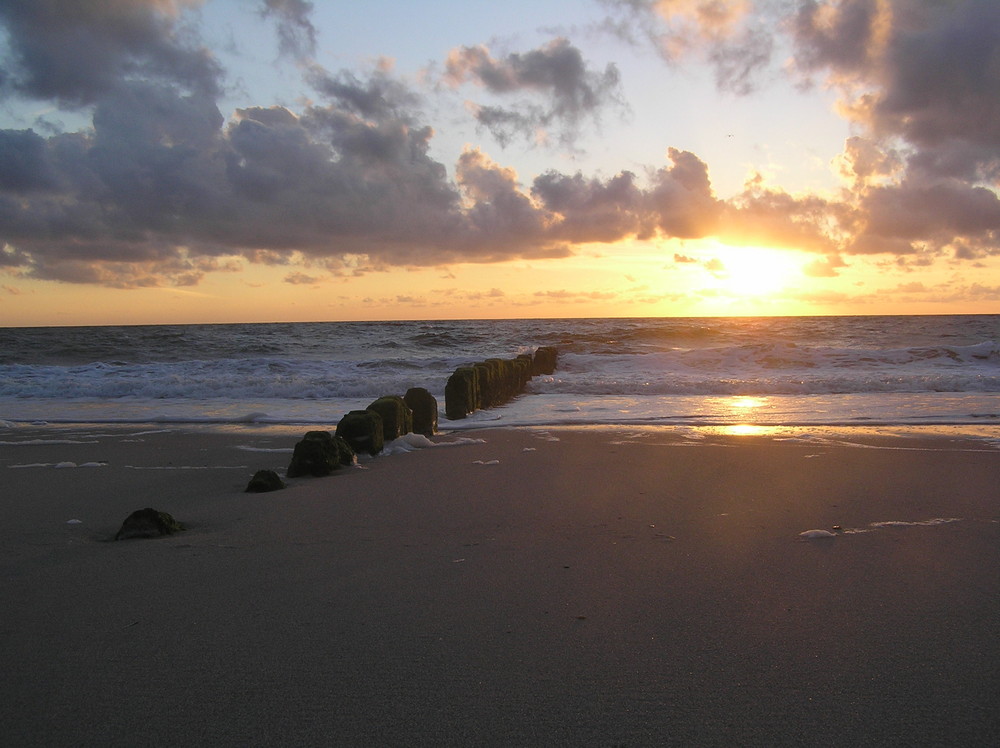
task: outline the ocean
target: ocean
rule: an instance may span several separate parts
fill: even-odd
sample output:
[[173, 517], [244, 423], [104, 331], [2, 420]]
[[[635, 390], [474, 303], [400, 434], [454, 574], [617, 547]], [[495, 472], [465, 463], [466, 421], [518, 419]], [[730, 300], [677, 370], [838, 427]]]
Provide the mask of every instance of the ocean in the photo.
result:
[[[0, 328], [0, 425], [149, 423], [334, 427], [345, 412], [364, 407], [377, 397], [425, 386], [439, 401], [442, 431], [489, 426], [549, 426], [609, 424], [739, 428], [790, 426], [955, 426], [991, 428], [1000, 424], [1000, 316], [857, 316], [843, 317], [580, 319], [355, 322], [22, 328]], [[484, 359], [512, 357], [549, 345], [560, 352], [556, 373], [532, 379], [525, 394], [505, 406], [477, 412], [458, 422], [444, 418], [444, 387], [455, 367]]]

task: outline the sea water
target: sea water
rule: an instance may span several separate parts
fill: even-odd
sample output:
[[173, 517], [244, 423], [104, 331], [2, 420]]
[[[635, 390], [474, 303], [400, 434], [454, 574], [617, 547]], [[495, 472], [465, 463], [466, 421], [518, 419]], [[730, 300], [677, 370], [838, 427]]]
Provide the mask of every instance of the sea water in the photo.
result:
[[[349, 410], [363, 408], [377, 397], [425, 386], [439, 401], [443, 431], [481, 426], [618, 424], [701, 426], [1000, 425], [1000, 316], [855, 316], [847, 317], [580, 319], [301, 323], [34, 328], [0, 328], [0, 423], [142, 423], [334, 425]], [[531, 352], [540, 346], [554, 346], [560, 354], [556, 373], [533, 378], [524, 394], [506, 406], [478, 412], [458, 422], [444, 418], [444, 385], [455, 367], [489, 358], [505, 358]]]

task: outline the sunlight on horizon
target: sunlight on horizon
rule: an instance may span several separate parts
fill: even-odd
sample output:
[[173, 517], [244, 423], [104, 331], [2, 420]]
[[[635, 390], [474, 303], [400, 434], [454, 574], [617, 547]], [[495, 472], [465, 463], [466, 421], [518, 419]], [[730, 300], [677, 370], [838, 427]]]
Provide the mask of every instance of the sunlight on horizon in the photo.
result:
[[724, 289], [740, 297], [758, 297], [773, 294], [797, 282], [802, 282], [801, 268], [803, 264], [799, 252], [757, 247], [735, 247], [720, 245], [714, 253], [718, 263], [709, 268], [712, 275]]

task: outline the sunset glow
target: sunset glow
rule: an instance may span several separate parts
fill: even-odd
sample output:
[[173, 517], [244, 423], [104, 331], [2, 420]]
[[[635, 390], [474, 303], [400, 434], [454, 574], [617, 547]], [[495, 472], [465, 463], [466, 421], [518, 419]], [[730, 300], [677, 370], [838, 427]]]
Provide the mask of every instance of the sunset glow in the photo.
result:
[[981, 72], [1000, 54], [1000, 17], [995, 4], [966, 0], [945, 4], [922, 0], [673, 3], [585, 0], [510, 4], [502, 14], [448, 0], [427, 4], [339, 4], [262, 0], [163, 0], [123, 3], [50, 1], [0, 5], [0, 93], [0, 325], [160, 322], [610, 316], [1000, 313], [1000, 116], [996, 86]]

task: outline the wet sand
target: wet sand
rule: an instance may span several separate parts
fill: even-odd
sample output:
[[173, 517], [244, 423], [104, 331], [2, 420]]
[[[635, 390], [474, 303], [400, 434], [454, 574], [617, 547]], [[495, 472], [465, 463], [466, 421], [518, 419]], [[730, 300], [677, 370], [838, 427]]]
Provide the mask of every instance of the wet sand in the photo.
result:
[[[296, 436], [255, 428], [231, 432], [21, 427], [0, 430], [0, 601], [0, 654], [3, 664], [0, 728], [6, 745], [498, 745], [987, 745], [1000, 743], [1000, 450], [985, 442], [943, 438], [867, 439], [868, 447], [760, 436], [736, 437], [669, 430], [484, 430], [435, 438], [478, 441], [371, 460], [327, 478], [300, 478], [276, 494], [242, 493], [254, 470], [286, 468]], [[170, 513], [189, 529], [162, 539], [109, 542], [127, 514], [147, 505]], [[833, 539], [801, 540], [800, 532], [841, 527]]]

